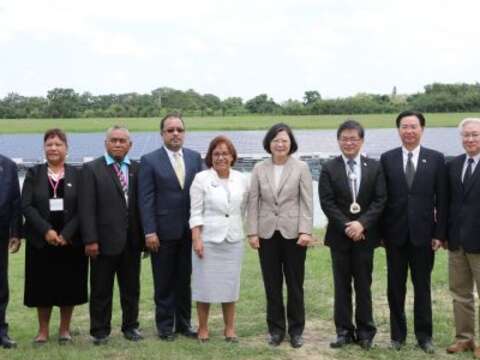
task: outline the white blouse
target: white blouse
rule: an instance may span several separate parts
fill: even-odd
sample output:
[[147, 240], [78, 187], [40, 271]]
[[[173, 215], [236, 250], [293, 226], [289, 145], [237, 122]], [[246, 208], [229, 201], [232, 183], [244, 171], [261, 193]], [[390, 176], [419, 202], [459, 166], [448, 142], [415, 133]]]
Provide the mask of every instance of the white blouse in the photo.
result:
[[209, 169], [201, 172], [196, 175], [190, 189], [191, 207], [189, 224], [191, 229], [197, 226], [202, 226], [202, 238], [204, 242], [212, 242], [219, 243], [223, 241], [233, 242], [242, 241], [245, 237], [243, 227], [243, 220], [245, 213], [249, 185], [247, 177], [234, 169], [230, 169], [228, 181], [225, 186], [214, 169]]

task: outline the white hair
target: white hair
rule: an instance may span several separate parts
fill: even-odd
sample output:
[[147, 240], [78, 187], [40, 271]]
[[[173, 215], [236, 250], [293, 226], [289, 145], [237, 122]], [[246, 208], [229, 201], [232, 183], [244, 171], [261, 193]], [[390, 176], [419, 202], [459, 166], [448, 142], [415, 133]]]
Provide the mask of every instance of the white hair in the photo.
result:
[[472, 124], [471, 123], [480, 125], [480, 118], [465, 118], [460, 122], [458, 126], [459, 132], [462, 132], [464, 127], [468, 124]]
[[107, 130], [106, 135], [106, 139], [108, 140], [111, 136], [112, 132], [116, 130], [120, 130], [126, 133], [128, 138], [130, 139], [130, 135], [129, 131], [126, 127], [118, 125], [114, 125]]

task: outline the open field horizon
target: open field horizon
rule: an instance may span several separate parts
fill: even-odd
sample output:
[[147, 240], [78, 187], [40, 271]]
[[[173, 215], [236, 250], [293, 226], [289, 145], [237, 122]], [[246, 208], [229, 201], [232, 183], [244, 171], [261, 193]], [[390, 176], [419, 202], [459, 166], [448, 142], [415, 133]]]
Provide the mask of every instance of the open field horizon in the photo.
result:
[[[288, 124], [294, 129], [336, 129], [340, 123], [348, 118], [352, 118], [361, 122], [365, 128], [394, 128], [397, 114], [356, 114], [351, 115], [307, 115], [303, 116], [297, 115], [293, 116], [283, 115], [253, 115], [217, 117], [183, 117], [188, 131], [243, 130], [265, 130], [275, 123], [284, 122]], [[67, 132], [78, 133], [103, 132], [109, 127], [115, 124], [125, 126], [132, 132], [149, 131], [159, 131], [160, 116], [157, 118], [83, 118], [61, 119], [0, 119], [0, 133], [41, 133], [50, 128], [58, 127]], [[463, 118], [470, 117], [480, 117], [480, 113], [426, 113], [427, 127], [456, 127]]]

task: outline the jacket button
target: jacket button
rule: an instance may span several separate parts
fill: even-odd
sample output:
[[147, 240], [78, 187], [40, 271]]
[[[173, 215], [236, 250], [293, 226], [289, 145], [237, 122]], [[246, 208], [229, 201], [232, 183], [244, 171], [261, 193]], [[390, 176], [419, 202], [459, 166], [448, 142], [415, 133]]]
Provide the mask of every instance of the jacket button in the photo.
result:
[[278, 213], [275, 212], [274, 215], [277, 216], [278, 216]]
[[225, 214], [225, 218], [226, 216], [228, 219], [229, 215], [230, 214]]

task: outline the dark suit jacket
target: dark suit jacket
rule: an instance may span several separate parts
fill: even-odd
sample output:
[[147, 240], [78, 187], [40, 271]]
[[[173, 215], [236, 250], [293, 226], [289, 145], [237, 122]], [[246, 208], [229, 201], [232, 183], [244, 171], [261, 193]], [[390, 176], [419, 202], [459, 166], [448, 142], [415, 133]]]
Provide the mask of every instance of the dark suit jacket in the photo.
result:
[[447, 165], [449, 185], [449, 196], [450, 200], [449, 204], [448, 231], [448, 246], [449, 250], [456, 250], [461, 246], [466, 252], [473, 253], [480, 253], [480, 166], [477, 164], [468, 185], [465, 190], [461, 178], [466, 155], [465, 154], [457, 157], [450, 161]]
[[[47, 164], [40, 164], [28, 169], [23, 185], [22, 192], [22, 209], [26, 221], [25, 226], [25, 237], [30, 244], [37, 248], [43, 248], [46, 244], [45, 235], [47, 231], [51, 229], [49, 203], [50, 198], [48, 176], [48, 169]], [[79, 175], [77, 169], [69, 165], [65, 165], [64, 188], [64, 226], [61, 234], [67, 242], [77, 245], [81, 245], [78, 235], [78, 228], [79, 224], [78, 215], [78, 195]]]
[[0, 154], [0, 241], [8, 241], [9, 238], [14, 237], [20, 238], [22, 235], [22, 220], [21, 209], [20, 190], [16, 164], [8, 158]]
[[164, 146], [150, 153], [145, 155], [141, 159], [138, 191], [141, 217], [145, 234], [156, 233], [160, 240], [171, 240], [180, 239], [190, 232], [188, 222], [190, 215], [190, 198], [189, 189], [196, 173], [202, 171], [202, 160], [199, 153], [183, 147], [183, 152], [185, 167], [185, 179], [184, 188], [182, 189], [179, 183]]
[[[351, 188], [348, 180], [343, 157], [339, 156], [323, 164], [319, 184], [319, 194], [321, 206], [328, 219], [328, 224], [325, 239], [325, 244], [333, 249], [342, 250], [349, 250], [352, 246], [359, 247], [373, 248], [379, 244], [379, 219], [386, 202], [385, 182], [380, 164], [378, 161], [361, 156], [361, 179], [357, 201], [361, 207], [361, 213], [352, 215], [349, 210], [352, 202]], [[355, 220], [359, 221], [365, 228], [365, 239], [354, 243], [345, 233], [345, 223]]]
[[112, 166], [108, 166], [103, 156], [83, 165], [80, 204], [80, 215], [81, 231], [84, 244], [98, 243], [100, 248], [100, 254], [109, 255], [118, 255], [128, 246], [133, 250], [142, 250], [144, 246], [144, 238], [142, 233], [137, 200], [138, 162], [131, 161], [129, 171], [128, 208], [119, 179]]
[[386, 181], [387, 191], [387, 202], [382, 220], [382, 227], [385, 245], [394, 244], [402, 247], [409, 239], [414, 246], [428, 246], [433, 238], [445, 241], [448, 209], [448, 191], [445, 160], [443, 154], [421, 146], [415, 176], [411, 189], [408, 189], [403, 166], [402, 148], [396, 148], [381, 155], [381, 162]]

